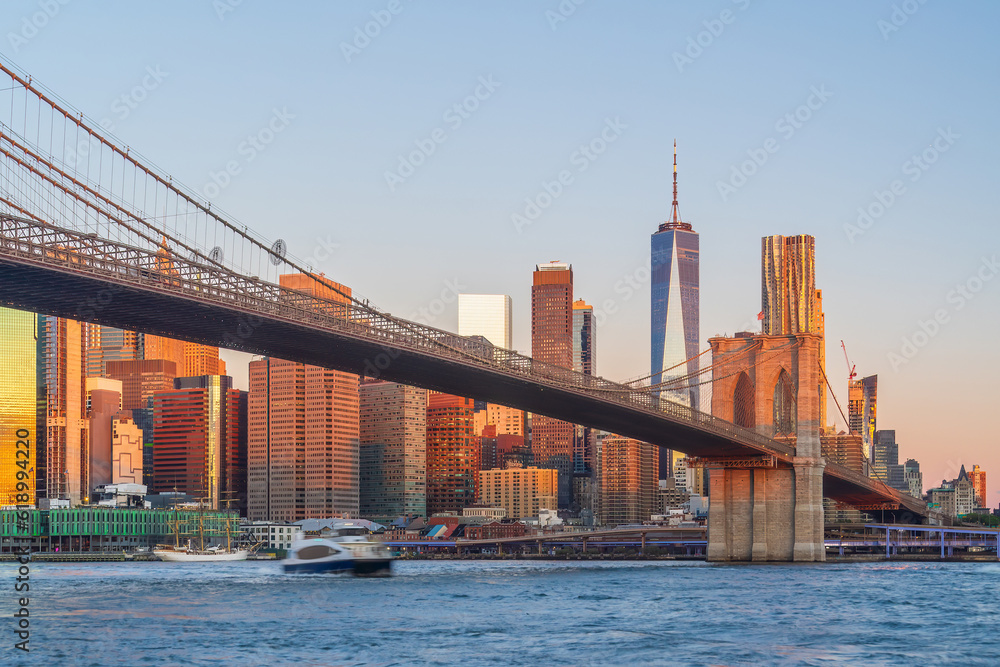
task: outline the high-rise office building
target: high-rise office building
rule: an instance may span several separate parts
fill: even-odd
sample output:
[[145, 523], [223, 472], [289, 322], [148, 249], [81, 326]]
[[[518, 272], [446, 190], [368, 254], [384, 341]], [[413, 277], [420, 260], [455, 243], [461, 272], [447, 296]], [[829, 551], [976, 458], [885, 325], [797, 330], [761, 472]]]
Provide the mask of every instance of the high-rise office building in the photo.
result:
[[86, 414], [88, 421], [89, 484], [86, 495], [90, 497], [95, 487], [113, 483], [112, 463], [113, 459], [113, 421], [122, 410], [122, 385], [121, 381], [100, 377], [88, 377], [85, 381], [86, 403]]
[[986, 472], [981, 469], [979, 465], [974, 465], [972, 471], [968, 474], [972, 483], [979, 507], [989, 507], [988, 503], [986, 481]]
[[[3, 459], [0, 463], [0, 505], [33, 504], [36, 499], [36, 470], [40, 464], [37, 458], [40, 426], [44, 429], [44, 421], [40, 425], [37, 413], [38, 316], [28, 312], [0, 307], [0, 382], [3, 386], [0, 402], [0, 442], [5, 443]], [[23, 482], [28, 488], [17, 489], [19, 482]], [[19, 478], [18, 472], [24, 472], [28, 476]]]
[[573, 341], [573, 370], [588, 375], [596, 375], [596, 327], [593, 308], [581, 298], [572, 302]]
[[480, 502], [489, 507], [505, 507], [507, 517], [517, 519], [538, 516], [540, 509], [557, 509], [553, 506], [557, 503], [558, 472], [553, 469], [511, 467], [479, 471]]
[[184, 346], [185, 365], [184, 370], [184, 377], [196, 377], [213, 375], [226, 376], [226, 363], [219, 358], [219, 348], [185, 341]]
[[120, 381], [122, 385], [122, 410], [144, 409], [150, 407], [149, 401], [155, 393], [172, 389], [174, 380], [178, 375], [175, 362], [163, 359], [150, 359], [152, 360], [106, 361], [105, 377]]
[[401, 516], [426, 516], [426, 476], [427, 394], [426, 390], [392, 382], [369, 380], [362, 383], [360, 389], [360, 513], [362, 517], [381, 522], [390, 522]]
[[509, 435], [524, 436], [526, 431], [525, 424], [525, 411], [487, 402], [485, 410], [485, 424], [495, 426], [497, 435]]
[[166, 360], [174, 363], [177, 376], [181, 377], [186, 376], [186, 348], [187, 344], [183, 341], [145, 333], [142, 337], [142, 359], [149, 360]]
[[[651, 358], [650, 383], [654, 385], [699, 372], [700, 323], [700, 239], [690, 223], [684, 222], [680, 216], [677, 189], [677, 153], [675, 140], [673, 174], [673, 198], [670, 216], [651, 236]], [[672, 389], [659, 392], [661, 399], [678, 402], [700, 410], [700, 391], [698, 387], [689, 387], [682, 381]], [[670, 462], [671, 456], [666, 450], [660, 460], [658, 475], [663, 479], [671, 476]]]
[[[651, 383], [655, 385], [670, 379], [696, 373], [699, 369], [700, 315], [699, 235], [690, 224], [681, 220], [677, 195], [676, 141], [674, 148], [673, 197], [671, 216], [651, 235]], [[661, 392], [661, 398], [699, 408], [699, 393], [696, 387]]]
[[246, 514], [246, 437], [247, 394], [232, 388], [232, 379], [226, 375], [176, 378], [174, 390], [158, 393], [153, 398], [155, 427], [154, 460], [155, 492], [182, 492], [203, 500], [211, 509], [230, 508]]
[[305, 474], [306, 506], [311, 516], [330, 517], [339, 515], [357, 517], [359, 506], [359, 377], [354, 374], [307, 365], [305, 370], [306, 402], [306, 447]]
[[[573, 275], [571, 265], [557, 261], [537, 265], [533, 275], [532, 296], [532, 359], [569, 369], [573, 369]], [[559, 470], [559, 507], [569, 507], [572, 484], [574, 425], [563, 421], [540, 415], [534, 415], [532, 419], [531, 447], [536, 465]]]
[[482, 336], [495, 346], [506, 349], [512, 349], [511, 297], [507, 295], [477, 294], [458, 294], [458, 333], [462, 336]]
[[815, 285], [815, 238], [809, 235], [787, 236], [775, 235], [762, 238], [762, 307], [763, 313], [762, 332], [766, 335], [786, 335], [798, 333], [823, 333], [823, 316]]
[[[862, 441], [862, 449], [864, 457], [874, 465], [873, 456], [873, 450], [877, 421], [877, 374], [856, 380], [849, 380], [848, 407], [848, 419], [851, 432], [861, 435]], [[874, 470], [870, 472], [874, 477], [876, 472], [882, 472], [881, 480], [885, 481], [884, 470]]]
[[356, 516], [358, 511], [359, 434], [358, 429], [359, 394], [357, 375], [274, 358], [265, 357], [251, 362], [249, 367], [248, 428], [247, 441], [248, 515], [252, 520], [288, 521], [344, 515]]
[[[573, 327], [573, 370], [588, 375], [596, 375], [596, 325], [593, 308], [582, 299], [574, 300], [572, 307]], [[589, 427], [575, 425], [574, 430], [573, 457], [573, 473], [577, 475], [593, 473], [594, 440], [594, 431]]]
[[659, 447], [630, 438], [614, 435], [603, 438], [601, 457], [600, 510], [601, 524], [614, 525], [629, 523], [639, 523], [649, 519], [652, 514], [659, 513]]
[[304, 364], [266, 357], [249, 363], [248, 430], [248, 516], [251, 520], [292, 522], [306, 518], [304, 482], [305, 454], [305, 371]]
[[880, 430], [875, 432], [872, 450], [871, 466], [873, 472], [872, 476], [883, 481], [890, 482], [889, 472], [892, 467], [898, 465], [898, 446], [895, 440], [895, 430]]
[[908, 459], [904, 465], [904, 480], [907, 486], [907, 492], [912, 496], [916, 498], [922, 498], [924, 494], [923, 490], [922, 475], [920, 471], [919, 463], [913, 459]]
[[44, 338], [41, 346], [44, 362], [44, 375], [46, 426], [46, 485], [48, 498], [68, 499], [73, 505], [80, 503], [87, 494], [89, 487], [89, 460], [87, 456], [87, 426], [84, 381], [86, 374], [86, 328], [82, 323], [64, 318], [48, 316], [41, 318], [40, 335]]
[[[805, 333], [825, 335], [825, 320], [822, 304], [822, 291], [815, 288], [815, 238], [809, 235], [786, 236], [776, 235], [762, 238], [762, 334], [778, 336]], [[826, 387], [822, 382], [818, 388], [820, 399], [820, 427], [826, 426]], [[825, 341], [820, 344], [820, 366], [825, 371]]]
[[475, 502], [478, 479], [480, 448], [479, 437], [473, 433], [474, 407], [472, 399], [434, 392], [428, 396], [426, 426], [426, 509], [428, 517], [440, 513], [456, 513]]
[[87, 377], [102, 377], [106, 375], [106, 364], [111, 361], [128, 361], [142, 358], [142, 335], [135, 332], [102, 325], [91, 324], [85, 325], [87, 336]]
[[[122, 409], [129, 412], [132, 420], [141, 433], [142, 441], [141, 454], [144, 483], [151, 488], [155, 485], [153, 473], [153, 445], [155, 438], [155, 421], [153, 417], [153, 397], [156, 393], [172, 390], [177, 373], [177, 362], [173, 360], [156, 358], [127, 361], [107, 361], [105, 365], [106, 377], [122, 382]], [[143, 340], [148, 344], [153, 339], [156, 350], [160, 352], [172, 352], [167, 344], [173, 340], [146, 335]], [[183, 350], [183, 343], [179, 341], [172, 341], [178, 343], [172, 351]]]
[[87, 340], [86, 360], [88, 377], [103, 377], [108, 375], [107, 363], [146, 360], [167, 360], [176, 364], [177, 377], [189, 377], [226, 374], [225, 362], [220, 359], [218, 347], [182, 341], [100, 325], [85, 325]]
[[114, 417], [112, 421], [112, 484], [128, 483], [135, 484], [145, 484], [143, 474], [143, 434], [141, 430], [134, 422], [129, 411], [123, 411]]

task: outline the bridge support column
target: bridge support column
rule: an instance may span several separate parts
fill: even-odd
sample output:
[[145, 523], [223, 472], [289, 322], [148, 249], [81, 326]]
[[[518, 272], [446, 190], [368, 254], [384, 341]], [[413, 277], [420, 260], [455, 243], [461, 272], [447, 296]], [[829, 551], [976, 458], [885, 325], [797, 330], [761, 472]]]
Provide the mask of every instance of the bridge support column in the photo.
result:
[[823, 490], [823, 473], [825, 464], [822, 458], [795, 457], [794, 461], [795, 481], [795, 522], [794, 531], [795, 539], [793, 560], [799, 562], [821, 562], [826, 560], [824, 525]]
[[822, 459], [795, 458], [793, 468], [761, 468], [753, 469], [719, 468], [710, 470], [710, 495], [707, 557], [709, 561], [789, 561], [806, 562], [825, 561], [824, 522], [822, 499], [822, 478], [824, 466]]
[[717, 468], [710, 470], [710, 492], [707, 559], [711, 561], [793, 561], [795, 489], [794, 470], [787, 468], [763, 468], [755, 469]]

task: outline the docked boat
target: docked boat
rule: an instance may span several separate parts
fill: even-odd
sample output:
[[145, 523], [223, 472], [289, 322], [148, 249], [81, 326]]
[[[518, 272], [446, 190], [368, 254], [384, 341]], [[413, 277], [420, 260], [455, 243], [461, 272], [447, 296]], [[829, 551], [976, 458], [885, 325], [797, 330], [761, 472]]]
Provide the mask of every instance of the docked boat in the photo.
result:
[[231, 549], [215, 546], [204, 549], [194, 549], [190, 543], [185, 547], [167, 546], [160, 546], [153, 549], [153, 554], [163, 561], [168, 562], [197, 562], [220, 561], [245, 561], [250, 551], [242, 549]]
[[309, 535], [300, 531], [296, 534], [283, 565], [286, 573], [350, 573], [356, 576], [391, 576], [392, 555], [388, 548], [381, 543], [368, 540], [363, 529], [340, 529], [327, 536]]
[[204, 524], [204, 508], [200, 501], [197, 510], [197, 529], [198, 543], [196, 547], [190, 538], [183, 546], [181, 542], [180, 517], [176, 507], [173, 525], [175, 540], [173, 545], [159, 545], [152, 550], [153, 555], [165, 562], [200, 562], [223, 561], [245, 561], [250, 553], [256, 547], [242, 548], [238, 545], [234, 546], [231, 537], [230, 519], [224, 520], [225, 526], [226, 542], [225, 546], [220, 545], [206, 546], [206, 532]]

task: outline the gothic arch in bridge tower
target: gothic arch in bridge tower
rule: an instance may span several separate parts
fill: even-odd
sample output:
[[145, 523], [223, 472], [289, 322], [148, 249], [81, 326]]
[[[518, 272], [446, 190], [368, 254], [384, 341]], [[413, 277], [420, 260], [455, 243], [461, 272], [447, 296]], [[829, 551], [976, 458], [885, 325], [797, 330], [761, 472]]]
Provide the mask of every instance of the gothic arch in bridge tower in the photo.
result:
[[752, 428], [756, 427], [756, 418], [755, 391], [754, 386], [746, 372], [741, 372], [737, 380], [733, 396], [733, 421], [736, 425]]
[[796, 432], [796, 389], [787, 370], [782, 367], [774, 384], [773, 397], [773, 436], [794, 436]]

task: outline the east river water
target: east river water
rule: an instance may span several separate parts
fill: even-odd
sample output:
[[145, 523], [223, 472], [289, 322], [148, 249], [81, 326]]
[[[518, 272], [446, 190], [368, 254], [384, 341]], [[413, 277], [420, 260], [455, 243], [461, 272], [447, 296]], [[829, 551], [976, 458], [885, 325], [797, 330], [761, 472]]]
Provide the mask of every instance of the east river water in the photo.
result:
[[717, 565], [695, 562], [422, 561], [396, 563], [396, 576], [386, 579], [283, 574], [279, 562], [196, 564], [140, 563], [30, 564], [30, 654], [13, 649], [19, 595], [14, 590], [17, 565], [0, 563], [1, 665], [394, 665], [417, 664], [629, 665], [644, 664], [715, 665], [1000, 665], [1000, 563], [878, 563], [806, 565]]

